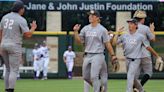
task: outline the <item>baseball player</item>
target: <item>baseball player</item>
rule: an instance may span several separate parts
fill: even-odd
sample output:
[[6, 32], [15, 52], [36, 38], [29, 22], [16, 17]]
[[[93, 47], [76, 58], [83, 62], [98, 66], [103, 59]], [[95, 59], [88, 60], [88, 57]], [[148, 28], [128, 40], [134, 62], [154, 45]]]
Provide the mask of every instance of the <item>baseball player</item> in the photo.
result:
[[49, 59], [49, 48], [47, 46], [45, 41], [43, 41], [43, 42], [40, 49], [42, 50], [43, 56], [43, 76], [42, 80], [46, 80], [47, 78], [48, 69]]
[[2, 55], [5, 62], [6, 69], [5, 78], [4, 77], [5, 83], [5, 88], [6, 92], [14, 92], [14, 89], [17, 77], [17, 74], [19, 70], [20, 60], [21, 62], [22, 50], [22, 40], [23, 36], [27, 38], [27, 37], [31, 37], [33, 32], [36, 28], [37, 26], [35, 21], [34, 20], [31, 24], [31, 29], [29, 30], [27, 23], [27, 21], [21, 16], [24, 14], [25, 8], [24, 10], [24, 5], [22, 1], [16, 1], [13, 5], [11, 12], [7, 14], [4, 16], [3, 17], [0, 23], [0, 40], [1, 44], [0, 45], [2, 49]]
[[72, 46], [68, 46], [68, 50], [64, 52], [63, 57], [64, 62], [66, 65], [68, 72], [68, 78], [71, 79], [72, 79], [72, 72], [74, 64], [74, 60], [76, 56], [74, 51], [72, 51]]
[[37, 50], [39, 47], [38, 43], [36, 43], [33, 50], [32, 49], [33, 61], [34, 74], [34, 79], [37, 79], [36, 75], [37, 73], [37, 69], [38, 69], [36, 56], [38, 56], [36, 54]]
[[112, 57], [112, 61], [114, 61], [116, 58], [115, 54], [113, 51], [113, 49], [109, 41], [108, 36], [107, 29], [100, 24], [100, 14], [99, 12], [95, 10], [91, 10], [89, 13], [89, 20], [90, 24], [83, 27], [79, 35], [78, 32], [80, 28], [80, 24], [76, 24], [73, 29], [74, 31], [75, 41], [76, 39], [77, 43], [83, 43], [85, 47], [85, 51], [84, 60], [82, 68], [82, 74], [85, 81], [93, 87], [94, 92], [99, 92], [101, 84], [99, 79], [99, 75], [101, 75], [101, 80], [102, 80], [105, 91], [107, 92], [107, 66], [105, 61], [104, 50], [106, 46], [109, 52]]
[[[148, 26], [144, 25], [145, 19], [147, 16], [145, 11], [143, 11], [139, 10], [135, 12], [133, 17], [139, 21], [138, 27], [138, 31], [136, 31], [144, 35], [147, 43], [150, 45], [150, 41], [155, 41], [154, 25], [152, 24], [150, 24], [150, 29]], [[152, 61], [150, 52], [145, 49], [147, 48], [142, 48], [142, 53], [143, 53], [142, 57], [141, 61], [142, 60], [140, 67], [142, 68], [139, 68], [143, 71], [144, 75], [141, 80], [141, 85], [144, 86], [144, 85], [151, 77], [153, 72], [152, 71]], [[139, 71], [138, 76], [139, 78], [139, 75], [140, 71]]]
[[[107, 80], [103, 80], [106, 78], [103, 78], [106, 73], [104, 75], [103, 73], [105, 69], [106, 71], [107, 67], [105, 64], [102, 69], [100, 70], [102, 70], [100, 74], [100, 79], [103, 79], [101, 83], [102, 83], [100, 88], [100, 92], [107, 92]], [[85, 80], [84, 82], [84, 92], [89, 92], [90, 88], [90, 86]], [[114, 35], [113, 31], [109, 31], [108, 34], [109, 40], [112, 44], [113, 40], [112, 42]]]
[[33, 52], [34, 64], [34, 71], [36, 71], [35, 79], [39, 79], [39, 76], [43, 73], [41, 73], [43, 70], [43, 62], [44, 60], [43, 55], [43, 51], [39, 45], [38, 45], [34, 48]]
[[[133, 90], [133, 86], [134, 82], [138, 82], [138, 77], [136, 77], [136, 75], [140, 67], [142, 56], [143, 55], [142, 50], [143, 46], [155, 56], [158, 58], [159, 58], [159, 56], [150, 46], [145, 39], [145, 37], [141, 34], [138, 32], [137, 33], [138, 23], [136, 19], [132, 19], [127, 21], [129, 25], [129, 33], [126, 33], [122, 35], [118, 38], [118, 35], [115, 35], [114, 39], [115, 43], [120, 44], [118, 43], [122, 43], [124, 51], [124, 54], [126, 58], [127, 68], [127, 87], [126, 92], [132, 92]], [[138, 84], [139, 92], [144, 92], [144, 90], [141, 84], [139, 82]], [[119, 31], [120, 33], [120, 30]]]

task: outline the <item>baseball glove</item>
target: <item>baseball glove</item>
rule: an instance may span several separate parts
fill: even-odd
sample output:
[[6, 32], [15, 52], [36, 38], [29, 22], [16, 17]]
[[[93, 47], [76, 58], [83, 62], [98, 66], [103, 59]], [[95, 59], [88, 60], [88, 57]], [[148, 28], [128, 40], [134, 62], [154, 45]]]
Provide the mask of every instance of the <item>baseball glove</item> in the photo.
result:
[[161, 71], [162, 71], [164, 67], [164, 63], [161, 57], [160, 57], [156, 59], [155, 68], [156, 70]]
[[120, 68], [120, 64], [119, 64], [118, 60], [116, 60], [112, 62], [113, 67], [112, 68], [113, 72], [118, 72]]

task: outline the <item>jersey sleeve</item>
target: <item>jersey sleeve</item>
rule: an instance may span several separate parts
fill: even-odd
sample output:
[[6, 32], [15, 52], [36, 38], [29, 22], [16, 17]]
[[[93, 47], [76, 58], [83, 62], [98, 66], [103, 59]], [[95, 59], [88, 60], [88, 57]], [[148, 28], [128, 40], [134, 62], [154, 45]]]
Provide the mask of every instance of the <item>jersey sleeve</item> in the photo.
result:
[[106, 29], [103, 31], [102, 38], [103, 43], [105, 43], [109, 41], [109, 37], [108, 32]]
[[148, 43], [149, 42], [145, 40], [147, 39], [143, 36], [140, 38], [142, 39], [142, 43], [145, 47], [149, 47], [151, 45]]
[[146, 35], [149, 41], [150, 40], [151, 40], [155, 38], [154, 34], [151, 32], [149, 27], [147, 27], [146, 34]]
[[117, 44], [118, 44], [122, 43], [124, 35], [120, 35], [122, 36], [119, 36], [117, 40]]
[[66, 57], [66, 50], [63, 55], [63, 57]]
[[22, 32], [22, 33], [29, 32], [29, 28], [26, 20], [25, 19], [21, 21], [23, 22], [20, 23], [20, 28]]

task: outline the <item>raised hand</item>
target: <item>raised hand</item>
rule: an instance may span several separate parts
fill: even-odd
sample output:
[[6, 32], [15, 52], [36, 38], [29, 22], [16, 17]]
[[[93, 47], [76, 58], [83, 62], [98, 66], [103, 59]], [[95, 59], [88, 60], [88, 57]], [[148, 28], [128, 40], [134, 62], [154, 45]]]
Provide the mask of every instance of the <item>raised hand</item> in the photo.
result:
[[76, 24], [73, 28], [74, 31], [79, 31], [79, 30], [81, 26], [80, 24]]
[[122, 27], [118, 29], [117, 32], [123, 32], [124, 31], [124, 27]]
[[36, 21], [31, 21], [33, 22], [29, 25], [31, 25], [31, 29], [35, 30], [37, 27]]
[[154, 23], [155, 22], [151, 23], [150, 24], [150, 30], [153, 31], [154, 31], [155, 28]]

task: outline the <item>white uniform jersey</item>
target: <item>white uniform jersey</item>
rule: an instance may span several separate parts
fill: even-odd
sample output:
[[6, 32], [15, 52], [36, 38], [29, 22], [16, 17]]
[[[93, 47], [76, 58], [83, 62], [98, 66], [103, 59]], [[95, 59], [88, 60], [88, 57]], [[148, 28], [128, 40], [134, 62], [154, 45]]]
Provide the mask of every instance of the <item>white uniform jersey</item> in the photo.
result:
[[65, 51], [63, 56], [66, 58], [66, 62], [73, 62], [75, 57], [76, 57], [75, 53], [72, 51], [67, 51], [69, 50]]
[[37, 57], [36, 53], [37, 51], [37, 49], [33, 49], [32, 52], [33, 58], [34, 56], [34, 61], [35, 61]]
[[43, 47], [43, 46], [39, 49], [41, 49], [43, 54], [44, 58], [48, 58], [49, 56], [49, 50], [47, 46]]
[[42, 57], [43, 53], [40, 48], [36, 49], [32, 49], [34, 50], [31, 52], [33, 52], [34, 60], [40, 60]]

